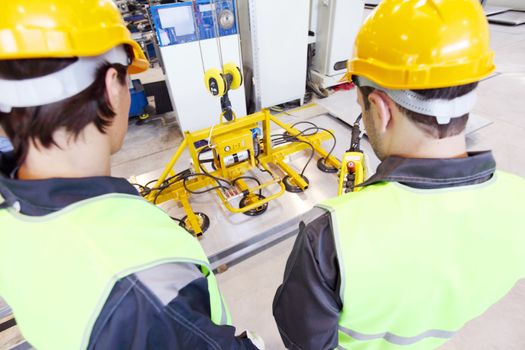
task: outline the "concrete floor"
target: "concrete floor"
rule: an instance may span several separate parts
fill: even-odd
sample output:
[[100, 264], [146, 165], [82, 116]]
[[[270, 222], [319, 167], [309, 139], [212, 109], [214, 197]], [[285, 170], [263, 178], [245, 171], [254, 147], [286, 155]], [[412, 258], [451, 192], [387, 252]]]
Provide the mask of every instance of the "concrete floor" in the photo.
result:
[[[468, 145], [471, 150], [480, 150], [493, 149], [499, 168], [525, 177], [525, 26], [517, 27], [506, 27], [491, 25], [492, 46], [496, 53], [497, 73], [480, 84], [478, 103], [473, 113], [493, 123], [468, 136]], [[254, 331], [264, 338], [268, 349], [284, 349], [272, 317], [271, 308], [274, 293], [281, 281], [285, 263], [294, 241], [293, 237], [231, 268], [218, 276], [221, 289], [230, 307], [234, 321], [239, 333], [246, 329]], [[112, 159], [114, 175], [126, 177], [160, 168], [166, 163], [181, 140], [181, 134], [175, 124], [164, 128], [159, 120], [141, 126], [131, 125], [123, 151]], [[347, 109], [341, 112], [357, 115], [353, 101], [349, 101]], [[298, 117], [311, 115], [312, 111], [294, 112]], [[313, 111], [320, 114], [324, 112], [322, 108]], [[317, 102], [322, 106], [323, 100]]]

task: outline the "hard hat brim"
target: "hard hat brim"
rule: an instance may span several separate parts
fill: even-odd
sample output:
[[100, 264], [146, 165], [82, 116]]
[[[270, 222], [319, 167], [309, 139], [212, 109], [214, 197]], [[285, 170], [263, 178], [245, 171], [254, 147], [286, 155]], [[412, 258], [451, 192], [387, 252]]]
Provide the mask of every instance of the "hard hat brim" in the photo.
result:
[[135, 74], [143, 72], [149, 69], [149, 63], [142, 49], [138, 43], [132, 40], [130, 40], [124, 44], [129, 44], [133, 51], [133, 56], [132, 61], [128, 69], [129, 74]]

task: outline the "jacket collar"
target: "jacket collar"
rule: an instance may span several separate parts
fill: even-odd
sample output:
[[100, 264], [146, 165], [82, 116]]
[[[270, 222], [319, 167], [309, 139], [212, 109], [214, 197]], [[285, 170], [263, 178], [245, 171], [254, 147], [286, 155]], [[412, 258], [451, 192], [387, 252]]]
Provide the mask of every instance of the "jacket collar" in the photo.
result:
[[469, 153], [467, 158], [439, 159], [426, 159], [405, 158], [394, 156], [386, 158], [378, 167], [376, 173], [360, 186], [371, 185], [380, 182], [398, 182], [411, 187], [422, 189], [433, 189], [471, 185], [481, 183], [490, 179], [495, 171], [496, 164], [491, 151]]
[[56, 178], [40, 180], [21, 180], [13, 179], [8, 177], [13, 171], [13, 163], [7, 166], [6, 157], [0, 157], [0, 169], [4, 170], [0, 177], [0, 207], [12, 206], [25, 215], [36, 216], [43, 216], [62, 209], [77, 202], [99, 196], [111, 193], [118, 193], [134, 195], [139, 195], [136, 189], [125, 179], [106, 176], [100, 177], [76, 178]]

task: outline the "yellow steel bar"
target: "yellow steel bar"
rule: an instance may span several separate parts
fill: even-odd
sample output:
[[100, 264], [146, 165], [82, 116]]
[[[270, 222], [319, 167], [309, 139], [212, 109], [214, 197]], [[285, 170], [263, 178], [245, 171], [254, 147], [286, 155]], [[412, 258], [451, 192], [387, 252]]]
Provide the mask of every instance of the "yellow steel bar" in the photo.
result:
[[278, 166], [282, 168], [282, 170], [290, 176], [296, 184], [299, 187], [303, 190], [307, 188], [308, 187], [308, 183], [294, 170], [283, 161], [281, 160], [277, 160], [276, 162]]
[[195, 140], [193, 133], [186, 132], [186, 137], [188, 144], [188, 149], [190, 156], [192, 160], [194, 171], [197, 173], [201, 172], [198, 156], [198, 151], [195, 147]]
[[[274, 148], [272, 155], [262, 154], [259, 158], [260, 164], [275, 177], [275, 176], [265, 164], [270, 163], [276, 163], [276, 161], [283, 158], [288, 155], [308, 149], [308, 145], [304, 143], [292, 143]], [[157, 203], [162, 203], [168, 200], [174, 199], [176, 200], [178, 196], [172, 194], [178, 190], [178, 187], [182, 187], [182, 183], [179, 182], [170, 186], [176, 188], [166, 188], [157, 199]], [[213, 179], [202, 176], [198, 180], [187, 180], [187, 187], [191, 190], [197, 190], [213, 184]], [[306, 141], [312, 144], [328, 139], [330, 137], [328, 133], [323, 132], [311, 136], [305, 137]], [[220, 176], [219, 170], [209, 173], [214, 176]], [[152, 202], [156, 193], [154, 192], [150, 195]], [[339, 160], [334, 159], [337, 165]]]
[[282, 128], [286, 131], [290, 131], [292, 132], [291, 134], [293, 135], [293, 132], [297, 132], [298, 135], [301, 132], [294, 128], [292, 128], [287, 124], [281, 121], [275, 117], [271, 115], [270, 116], [270, 120]]
[[161, 204], [170, 200], [173, 200], [178, 201], [181, 196], [178, 192], [180, 191], [180, 189], [177, 185], [173, 185], [167, 189], [162, 192], [157, 198], [156, 205]]
[[237, 181], [236, 182], [236, 183], [241, 191], [242, 192], [247, 192], [253, 194], [254, 194], [260, 190], [275, 184], [279, 182], [281, 180], [278, 178], [276, 178], [261, 184], [254, 187], [249, 187], [246, 183], [246, 182], [241, 179]]
[[202, 235], [202, 230], [199, 221], [192, 208], [190, 204], [187, 196], [181, 196], [179, 199], [182, 205], [187, 216], [187, 219], [193, 232], [196, 236], [198, 236]]
[[271, 175], [272, 176], [272, 180], [262, 183], [261, 184], [254, 187], [249, 187], [246, 182], [242, 178], [235, 181], [235, 183], [239, 188], [241, 192], [245, 192], [254, 193], [265, 188], [277, 183], [277, 182], [281, 180], [273, 174], [267, 167], [265, 164], [261, 164]]
[[[276, 124], [282, 128], [292, 136], [293, 136], [302, 141], [306, 141], [312, 143], [316, 141], [319, 142], [327, 140], [331, 136], [328, 132], [322, 131], [315, 134], [314, 135], [306, 136], [301, 135], [301, 131], [288, 125], [288, 124], [284, 123], [273, 116], [270, 116], [272, 122], [276, 123]], [[320, 135], [324, 135], [327, 137], [323, 137], [320, 141], [317, 136], [319, 136]]]
[[[211, 130], [215, 136], [234, 132], [239, 129], [249, 127], [257, 123], [262, 122], [264, 137], [264, 152], [259, 158], [260, 164], [269, 171], [275, 181], [279, 179], [268, 169], [267, 163], [276, 163], [302, 188], [306, 188], [307, 184], [295, 171], [282, 161], [285, 156], [304, 150], [310, 146], [300, 143], [291, 144], [271, 149], [271, 122], [275, 123], [292, 135], [301, 133], [298, 129], [292, 128], [271, 115], [268, 109], [264, 110], [231, 122], [204, 129], [193, 133], [186, 133], [185, 138], [154, 187], [160, 186], [165, 180], [169, 174], [174, 174], [173, 167], [187, 146], [194, 165], [195, 171], [200, 172], [198, 161], [198, 150], [194, 145], [194, 141], [208, 138]], [[166, 189], [158, 197], [159, 203], [171, 199], [182, 201], [189, 203], [186, 191], [182, 189], [182, 184], [179, 182]], [[281, 188], [280, 192], [258, 202], [241, 209], [232, 208], [220, 190], [215, 190], [224, 204], [231, 212], [243, 212], [253, 209], [278, 197], [285, 191], [284, 185], [279, 183]], [[328, 133], [322, 132], [311, 136], [298, 136], [297, 138], [312, 144], [316, 152], [325, 158], [328, 153], [319, 144], [330, 137]], [[215, 184], [211, 178], [195, 180], [188, 180], [187, 187], [193, 191]], [[243, 190], [256, 191], [275, 182], [267, 182], [254, 188], [249, 188], [245, 183], [241, 181]], [[340, 167], [339, 161], [331, 155], [328, 159], [332, 165]], [[148, 196], [148, 200], [152, 201], [156, 194], [153, 192]], [[217, 170], [210, 174], [217, 176], [220, 172]]]
[[[339, 169], [341, 168], [341, 163], [337, 158], [332, 155], [330, 155], [326, 160], [327, 162], [336, 168]], [[322, 158], [326, 158], [326, 157], [328, 154], [328, 152], [323, 148], [319, 146], [315, 145], [313, 145], [316, 151]]]
[[[171, 159], [166, 166], [163, 172], [155, 184], [154, 188], [158, 188], [165, 180], [170, 173], [171, 172], [173, 172], [173, 168], [175, 164], [182, 154], [187, 145], [187, 142], [186, 137], [179, 146], [177, 150]], [[151, 202], [155, 196], [152, 191], [147, 197], [147, 200]]]
[[274, 173], [269, 166], [268, 168], [267, 162], [262, 162], [262, 160], [259, 164], [271, 175], [274, 180], [280, 180], [280, 178], [274, 174]]
[[246, 183], [246, 182], [241, 179], [235, 181], [235, 183], [243, 193], [245, 191], [250, 191], [251, 193], [250, 189]]
[[187, 195], [187, 188], [191, 191], [196, 191], [204, 188], [207, 186], [214, 186], [214, 180], [210, 178], [202, 176], [197, 176], [193, 179], [186, 181], [186, 187], [183, 186], [183, 182], [179, 181], [170, 185], [170, 187], [166, 189], [158, 196], [157, 200], [157, 204], [160, 204], [169, 200], [179, 200], [180, 196]]
[[248, 189], [250, 193], [254, 193], [265, 188], [275, 184], [279, 182], [281, 180], [279, 179], [272, 179], [272, 180], [265, 182], [260, 185], [253, 187], [251, 187]]
[[[288, 155], [302, 151], [307, 149], [311, 149], [309, 145], [305, 143], [294, 142], [274, 148], [271, 156], [266, 155], [266, 154], [259, 156], [260, 163], [274, 163], [276, 159], [281, 159]], [[314, 144], [314, 143], [328, 139], [329, 135], [328, 133], [320, 133], [316, 135], [310, 136], [305, 140], [309, 143]]]
[[267, 156], [271, 156], [273, 152], [273, 150], [271, 138], [271, 114], [269, 110], [268, 109], [264, 109], [263, 111], [264, 115], [264, 120], [262, 121], [263, 127], [263, 134], [264, 154]]
[[[296, 136], [299, 140], [304, 141], [310, 142], [314, 148], [316, 152], [324, 158], [329, 154], [325, 149], [311, 141], [311, 138], [316, 135], [310, 136]], [[301, 132], [294, 128], [292, 128], [286, 124], [280, 121], [273, 116], [270, 119], [282, 128], [289, 132], [292, 135], [297, 135]], [[330, 164], [339, 169], [341, 165], [340, 161], [335, 158], [334, 156], [330, 155], [327, 160]], [[329, 133], [324, 132], [319, 133], [320, 134], [326, 134], [328, 137]], [[326, 140], [321, 140], [324, 141]]]

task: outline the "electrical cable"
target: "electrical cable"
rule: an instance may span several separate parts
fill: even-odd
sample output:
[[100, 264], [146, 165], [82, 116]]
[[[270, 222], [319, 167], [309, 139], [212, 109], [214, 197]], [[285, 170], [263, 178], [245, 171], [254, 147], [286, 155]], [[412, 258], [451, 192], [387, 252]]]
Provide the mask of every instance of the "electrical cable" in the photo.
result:
[[[188, 172], [185, 171], [178, 176], [177, 175], [173, 176], [172, 177], [165, 180], [161, 186], [156, 189], [152, 189], [157, 191], [154, 198], [153, 202], [156, 206], [158, 198], [163, 191], [171, 186], [177, 182], [178, 182], [184, 179], [184, 177], [189, 175], [190, 173], [188, 168]], [[170, 181], [173, 180], [175, 181]]]
[[314, 146], [310, 143], [306, 141], [298, 140], [297, 142], [305, 143], [311, 147], [311, 152], [310, 156], [301, 173], [301, 177], [303, 177], [306, 170], [309, 165], [313, 159], [315, 154], [315, 150]]
[[[309, 44], [307, 51], [307, 69], [306, 86], [306, 90], [304, 100], [306, 101], [308, 97], [310, 101], [313, 97], [313, 93], [319, 98], [325, 98], [329, 96], [329, 91], [313, 81], [311, 76], [311, 72], [312, 60], [315, 55], [315, 49], [313, 44]], [[307, 96], [308, 92], [311, 96]]]
[[[308, 121], [301, 121], [292, 125], [292, 128], [298, 125], [303, 124], [307, 124], [312, 126], [318, 129], [319, 130], [324, 131], [330, 134], [334, 142], [330, 150], [326, 156], [324, 157], [325, 163], [334, 151], [337, 144], [337, 140], [335, 135], [334, 134], [334, 133], [327, 129], [320, 127], [313, 123]], [[360, 118], [358, 117], [357, 123], [359, 122]]]
[[262, 172], [267, 173], [271, 175], [273, 178], [273, 174], [269, 171], [264, 168], [261, 168], [260, 166], [260, 162], [257, 156], [255, 159], [257, 168]]
[[313, 99], [313, 93], [310, 91], [306, 90], [303, 100], [303, 104], [309, 104]]
[[270, 111], [280, 113], [285, 113], [285, 109], [282, 107], [278, 105], [270, 107]]
[[227, 191], [228, 187], [224, 186], [219, 183], [218, 184], [218, 185], [207, 189], [202, 191], [194, 191], [190, 190], [187, 186], [187, 180], [192, 177], [204, 176], [209, 177], [215, 180], [217, 179], [213, 176], [209, 174], [201, 173], [197, 173], [193, 174], [190, 174], [182, 179], [183, 183], [183, 185], [186, 191], [192, 194], [203, 194], [218, 189], [223, 189]]
[[275, 134], [271, 135], [271, 140], [273, 145], [276, 146], [292, 142], [299, 142], [308, 144], [311, 148], [312, 152], [309, 159], [306, 164], [301, 173], [303, 176], [306, 169], [311, 162], [315, 153], [315, 149], [312, 144], [304, 140], [300, 140], [296, 137], [303, 136], [312, 136], [316, 134], [320, 131], [324, 131], [330, 134], [334, 142], [330, 150], [324, 158], [325, 163], [334, 151], [337, 143], [336, 137], [330, 130], [320, 127], [313, 123], [308, 121], [301, 121], [293, 124], [291, 127], [293, 128], [299, 125], [304, 124], [312, 126], [299, 132], [299, 134], [293, 135], [277, 135]]
[[185, 176], [192, 173], [188, 168], [186, 170], [165, 179], [158, 187], [150, 188], [150, 184], [155, 183], [159, 180], [158, 179], [150, 180], [146, 185], [142, 185], [137, 183], [131, 183], [131, 185], [136, 186], [140, 188], [140, 193], [143, 198], [147, 196], [154, 191], [157, 191], [154, 200], [155, 205], [156, 201], [160, 194], [160, 193], [173, 184], [178, 181]]
[[[139, 187], [141, 191], [141, 195], [144, 197], [155, 191], [156, 191], [153, 203], [156, 204], [159, 197], [164, 190], [177, 182], [182, 181], [186, 191], [193, 194], [203, 194], [218, 189], [223, 189], [227, 190], [234, 185], [239, 179], [248, 179], [254, 181], [261, 187], [261, 182], [257, 178], [250, 176], [241, 176], [231, 181], [210, 174], [202, 164], [207, 163], [214, 162], [214, 159], [201, 159], [201, 155], [212, 150], [208, 145], [198, 151], [198, 157], [199, 167], [203, 173], [191, 173], [191, 169], [187, 169], [164, 180], [158, 187], [150, 188], [150, 185], [158, 181], [158, 179], [149, 181], [146, 185], [142, 185], [134, 183], [132, 185]], [[318, 126], [314, 123], [307, 121], [301, 121], [292, 125], [292, 128], [302, 124], [311, 126], [301, 131], [296, 135], [286, 134], [274, 134], [270, 136], [273, 146], [296, 142], [307, 144], [311, 149], [310, 155], [300, 174], [302, 177], [315, 156], [315, 148], [310, 142], [298, 139], [299, 136], [312, 136], [316, 134], [320, 131], [326, 131], [332, 136], [334, 143], [324, 160], [328, 159], [335, 149], [337, 142], [335, 135], [329, 130]], [[189, 178], [203, 176], [213, 179], [217, 185], [202, 191], [193, 191], [188, 188], [187, 183]], [[271, 174], [268, 170], [260, 168], [260, 161], [256, 157], [257, 167], [261, 172], [265, 172]], [[361, 116], [359, 116], [355, 123], [360, 122]], [[262, 189], [259, 189], [259, 195], [262, 195]], [[179, 221], [178, 219], [173, 219]]]
[[145, 192], [149, 190], [146, 186], [136, 183], [130, 183], [132, 186], [139, 187], [141, 192], [141, 193]]
[[310, 146], [312, 151], [311, 152], [310, 156], [306, 164], [301, 173], [302, 177], [308, 166], [311, 162], [315, 154], [315, 149], [313, 145], [309, 142], [302, 140], [300, 140], [294, 137], [282, 137], [282, 140], [277, 139], [277, 141], [274, 145], [287, 144], [285, 143], [295, 142], [304, 143]]

